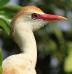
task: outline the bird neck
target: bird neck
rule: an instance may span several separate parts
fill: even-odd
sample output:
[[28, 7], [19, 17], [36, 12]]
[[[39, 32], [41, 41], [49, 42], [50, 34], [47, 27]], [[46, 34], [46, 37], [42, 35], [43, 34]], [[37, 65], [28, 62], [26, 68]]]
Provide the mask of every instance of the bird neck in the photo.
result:
[[[15, 28], [14, 31], [15, 29], [14, 38], [16, 42], [22, 50], [24, 53], [25, 54], [29, 55], [30, 59], [36, 64], [37, 56], [37, 50], [36, 43], [33, 33], [31, 29], [28, 25], [27, 23], [23, 23], [24, 21], [23, 22], [21, 21], [19, 22], [18, 20], [14, 25]], [[20, 18], [20, 20], [21, 20], [21, 19]]]

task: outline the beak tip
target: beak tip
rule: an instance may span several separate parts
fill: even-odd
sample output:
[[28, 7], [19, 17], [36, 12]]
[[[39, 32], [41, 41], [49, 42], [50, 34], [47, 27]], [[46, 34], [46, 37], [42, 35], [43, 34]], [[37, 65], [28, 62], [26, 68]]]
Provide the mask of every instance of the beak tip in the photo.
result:
[[60, 16], [58, 17], [62, 20], [68, 20], [66, 17]]

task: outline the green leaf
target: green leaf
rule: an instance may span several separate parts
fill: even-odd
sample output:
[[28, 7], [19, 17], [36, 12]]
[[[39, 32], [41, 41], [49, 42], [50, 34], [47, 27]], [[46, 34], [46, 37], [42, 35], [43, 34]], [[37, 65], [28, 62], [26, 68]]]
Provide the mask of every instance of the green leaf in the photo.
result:
[[4, 19], [0, 18], [0, 28], [6, 33], [4, 34], [10, 35], [11, 29], [10, 31], [10, 26], [8, 24]]
[[10, 2], [8, 1], [10, 0], [0, 0], [0, 8], [4, 7], [6, 3]]
[[21, 6], [17, 5], [15, 6], [8, 6], [1, 8], [0, 9], [0, 15], [2, 15], [10, 19], [13, 18], [13, 17], [16, 13], [18, 11], [21, 9]]

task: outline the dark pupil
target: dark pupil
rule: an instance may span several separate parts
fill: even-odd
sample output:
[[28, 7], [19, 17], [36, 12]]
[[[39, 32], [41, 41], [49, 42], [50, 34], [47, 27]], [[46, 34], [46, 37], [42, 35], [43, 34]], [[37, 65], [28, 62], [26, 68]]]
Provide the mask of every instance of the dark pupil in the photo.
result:
[[32, 16], [32, 18], [37, 18], [38, 17], [36, 13], [33, 13]]

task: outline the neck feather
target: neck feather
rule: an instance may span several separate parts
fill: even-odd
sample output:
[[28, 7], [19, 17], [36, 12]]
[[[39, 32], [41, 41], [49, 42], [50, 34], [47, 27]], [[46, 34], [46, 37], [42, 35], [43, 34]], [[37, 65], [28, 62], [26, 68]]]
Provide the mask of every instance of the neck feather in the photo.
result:
[[17, 23], [16, 21], [14, 25], [15, 29], [13, 30], [15, 30], [14, 34], [14, 38], [16, 42], [25, 54], [29, 55], [30, 56], [31, 56], [30, 60], [31, 58], [36, 64], [37, 56], [37, 50], [36, 43], [33, 33], [31, 29], [28, 25], [27, 23], [23, 23], [22, 21], [17, 21]]

